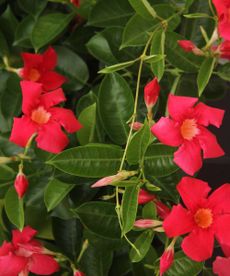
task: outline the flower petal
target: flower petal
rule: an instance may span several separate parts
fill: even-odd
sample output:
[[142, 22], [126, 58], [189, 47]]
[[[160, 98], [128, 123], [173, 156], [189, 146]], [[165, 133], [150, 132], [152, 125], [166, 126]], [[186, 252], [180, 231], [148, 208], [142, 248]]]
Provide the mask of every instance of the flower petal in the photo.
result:
[[213, 263], [213, 272], [219, 276], [229, 276], [230, 264], [230, 258], [218, 257], [217, 257], [215, 261]]
[[203, 154], [204, 158], [216, 158], [224, 155], [225, 153], [221, 147], [218, 143], [215, 135], [210, 132], [210, 131], [202, 127], [202, 129], [200, 126], [200, 132], [197, 138], [199, 141], [199, 143], [203, 151]]
[[31, 111], [36, 108], [40, 101], [40, 96], [42, 92], [42, 85], [39, 83], [37, 83], [29, 81], [21, 81], [20, 83], [22, 91], [23, 98], [22, 103], [22, 110], [24, 114], [29, 115], [30, 115]]
[[0, 248], [0, 256], [8, 255], [9, 253], [9, 252], [13, 250], [13, 247], [11, 243], [4, 241]]
[[214, 235], [212, 231], [211, 230], [195, 229], [194, 231], [190, 233], [187, 237], [185, 237], [181, 245], [182, 248], [185, 254], [190, 258], [195, 261], [196, 261], [200, 262], [208, 259], [212, 256], [214, 244]]
[[40, 98], [40, 103], [47, 109], [62, 102], [66, 101], [66, 98], [62, 89], [60, 88], [57, 89], [51, 92], [42, 94]]
[[179, 146], [183, 141], [180, 131], [179, 126], [176, 124], [170, 119], [165, 117], [161, 117], [161, 118], [157, 123], [152, 126], [151, 131], [158, 139], [158, 140], [164, 144], [171, 146]]
[[196, 141], [189, 141], [188, 143], [186, 140], [174, 154], [174, 162], [184, 171], [188, 174], [190, 175], [194, 175], [194, 173], [198, 171], [202, 166], [201, 149], [199, 143]]
[[203, 199], [208, 197], [207, 196], [211, 189], [208, 184], [208, 183], [198, 179], [190, 177], [183, 177], [182, 179], [177, 186], [177, 189], [184, 203], [188, 209], [192, 209], [196, 208]]
[[39, 130], [38, 135], [36, 139], [37, 143], [37, 146], [42, 149], [52, 153], [58, 153], [60, 152], [68, 145], [69, 141], [67, 137], [62, 131], [60, 126], [57, 122], [53, 122], [51, 121], [45, 125]]
[[54, 90], [62, 86], [62, 85], [66, 80], [66, 78], [58, 73], [53, 71], [49, 71], [49, 72], [44, 73], [41, 78], [40, 81], [43, 85], [43, 88], [46, 90], [44, 91], [49, 91]]
[[223, 119], [225, 111], [221, 109], [211, 107], [201, 102], [196, 105], [195, 110], [197, 118], [197, 122], [202, 125], [207, 126], [210, 124], [211, 124], [219, 128], [221, 126]]
[[74, 114], [71, 110], [63, 108], [61, 108], [55, 107], [57, 108], [52, 108], [50, 111], [52, 115], [52, 118], [58, 122], [65, 128], [67, 132], [72, 133], [73, 133], [81, 129], [82, 127], [82, 126], [78, 120], [76, 118]]
[[22, 118], [14, 118], [14, 121], [10, 138], [8, 139], [12, 142], [22, 147], [25, 147], [27, 143], [31, 136], [35, 133], [37, 129], [36, 127], [33, 123], [27, 116], [23, 116]]
[[55, 261], [53, 257], [47, 255], [39, 254], [33, 254], [30, 260], [29, 265], [29, 271], [35, 274], [42, 275], [50, 275], [58, 271], [59, 270], [59, 266], [57, 262]]
[[19, 273], [23, 270], [24, 270], [27, 264], [27, 259], [23, 257], [17, 256], [11, 253], [10, 254], [6, 256], [0, 257], [0, 275], [3, 276], [18, 276]]
[[163, 227], [168, 237], [174, 237], [182, 235], [192, 231], [192, 230], [194, 226], [194, 222], [192, 217], [190, 213], [184, 208], [179, 204], [180, 205], [174, 206], [171, 212], [166, 218], [163, 223]]
[[29, 226], [25, 226], [21, 233], [19, 230], [13, 230], [12, 233], [12, 241], [15, 246], [19, 243], [23, 244], [24, 243], [28, 243], [37, 233], [38, 232]]
[[41, 54], [22, 53], [21, 55], [24, 62], [24, 68], [27, 69], [37, 68], [40, 67], [43, 61], [43, 58]]
[[55, 51], [52, 47], [50, 47], [43, 53], [42, 57], [43, 55], [43, 68], [47, 70], [47, 71], [52, 70], [54, 69], [57, 63], [57, 55]]
[[230, 230], [229, 232], [230, 226], [230, 215], [221, 215], [216, 218], [214, 226], [215, 230], [215, 234], [217, 239], [220, 244], [230, 244]]
[[169, 93], [168, 102], [168, 110], [171, 117], [176, 120], [180, 120], [188, 111], [188, 109], [193, 107], [194, 105], [198, 100], [198, 98], [182, 96], [177, 96], [170, 94]]
[[223, 184], [223, 185], [214, 191], [209, 197], [209, 202], [216, 214], [217, 213], [221, 214], [226, 213], [230, 213], [230, 184]]

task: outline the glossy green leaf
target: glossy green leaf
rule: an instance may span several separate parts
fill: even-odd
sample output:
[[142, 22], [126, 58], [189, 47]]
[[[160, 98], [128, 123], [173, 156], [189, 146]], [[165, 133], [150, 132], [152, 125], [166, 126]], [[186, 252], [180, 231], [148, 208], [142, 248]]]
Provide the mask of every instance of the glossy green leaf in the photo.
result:
[[156, 219], [157, 215], [157, 212], [155, 203], [151, 201], [152, 202], [149, 202], [143, 206], [142, 213], [142, 217], [145, 219]]
[[1, 44], [0, 51], [0, 57], [3, 57], [7, 55], [9, 51], [7, 42], [3, 33], [0, 31], [0, 46]]
[[131, 118], [133, 111], [134, 106], [134, 102], [132, 92], [130, 88], [125, 79], [121, 77], [118, 73], [113, 73], [105, 76], [102, 82], [100, 87], [99, 98], [99, 111], [102, 123], [105, 131], [112, 141], [117, 144], [122, 145], [126, 143], [129, 127], [127, 121]]
[[156, 11], [154, 9], [147, 0], [128, 0], [131, 5], [136, 12], [137, 14], [141, 15], [144, 19], [148, 19], [151, 20], [156, 17]]
[[138, 197], [139, 191], [140, 189], [138, 185], [134, 185], [136, 186], [126, 187], [122, 199], [122, 203], [121, 207], [122, 213], [122, 233], [125, 234], [130, 231], [133, 227], [134, 223], [136, 219], [137, 210], [138, 206]]
[[58, 57], [58, 61], [57, 68], [60, 73], [67, 77], [68, 81], [63, 87], [68, 90], [78, 90], [82, 89], [87, 82], [89, 77], [89, 74], [87, 65], [83, 59], [78, 55], [74, 52], [66, 47], [60, 46], [55, 46], [55, 49], [57, 52]]
[[218, 68], [218, 70], [217, 75], [224, 80], [229, 81], [230, 81], [230, 63], [227, 63]]
[[38, 50], [49, 43], [53, 42], [53, 40], [57, 38], [59, 34], [61, 34], [66, 28], [75, 15], [73, 14], [51, 13], [42, 16], [38, 19], [34, 27], [32, 34], [32, 43], [35, 49]]
[[168, 272], [165, 273], [166, 276], [185, 276], [183, 275], [190, 276], [199, 275], [203, 267], [203, 263], [201, 262], [197, 262], [193, 261], [186, 256], [184, 254], [182, 251], [175, 253], [174, 261], [171, 268], [170, 268]]
[[31, 40], [31, 34], [35, 24], [35, 18], [34, 20], [33, 16], [30, 15], [26, 17], [18, 24], [18, 25], [16, 29], [14, 45], [17, 46], [28, 48], [30, 48], [32, 47]]
[[199, 71], [198, 75], [197, 80], [199, 95], [200, 96], [201, 96], [211, 77], [211, 75], [212, 75], [216, 60], [215, 58], [206, 58], [202, 64]]
[[12, 224], [14, 224], [18, 229], [22, 230], [24, 226], [24, 217], [23, 202], [22, 198], [21, 200], [19, 199], [14, 187], [10, 187], [5, 197], [5, 207], [6, 213], [8, 217]]
[[76, 113], [79, 118], [80, 114], [84, 111], [83, 110], [97, 102], [97, 97], [93, 91], [89, 91], [87, 94], [82, 96], [77, 103], [76, 112]]
[[152, 135], [150, 131], [150, 129], [148, 123], [146, 122], [142, 128], [137, 132], [134, 134], [132, 138], [127, 151], [127, 155], [126, 155], [128, 163], [131, 165], [141, 162], [144, 155], [150, 142], [150, 139]]
[[2, 165], [4, 164], [0, 165], [0, 179], [6, 180], [10, 180], [14, 178], [16, 174], [14, 170], [8, 166], [6, 165]]
[[140, 254], [140, 255], [132, 248], [130, 252], [130, 258], [133, 263], [138, 262], [142, 260], [145, 256], [149, 250], [154, 236], [154, 232], [151, 230], [147, 230], [142, 233], [141, 234], [136, 240], [134, 244], [137, 249], [139, 250]]
[[53, 158], [47, 162], [60, 170], [72, 175], [80, 176], [85, 177], [92, 177], [97, 178], [115, 174], [118, 171], [122, 156], [123, 152], [120, 148], [115, 146], [102, 144], [93, 144], [85, 146], [81, 146], [74, 148], [68, 149], [57, 155]]
[[56, 179], [52, 179], [47, 185], [47, 186], [44, 193], [44, 201], [48, 211], [50, 211], [56, 207], [66, 196], [74, 187], [75, 185], [62, 182]]
[[84, 226], [93, 232], [100, 236], [112, 239], [119, 239], [120, 237], [120, 227], [118, 221], [117, 215], [115, 209], [115, 204], [114, 204], [107, 202], [88, 202], [75, 209], [76, 213], [79, 217]]
[[26, 12], [33, 15], [37, 15], [41, 13], [43, 11], [47, 4], [47, 0], [18, 0], [18, 3], [20, 7], [21, 8]]
[[99, 71], [98, 73], [101, 73], [106, 74], [115, 72], [123, 69], [128, 67], [132, 65], [137, 61], [135, 60], [131, 60], [133, 61], [129, 61], [121, 63], [120, 63], [106, 67]]
[[[164, 30], [159, 30], [155, 32], [152, 39], [151, 48], [151, 54], [154, 55], [158, 54], [163, 56], [164, 55], [165, 43], [165, 34]], [[161, 59], [157, 62], [155, 62], [151, 64], [151, 68], [154, 74], [160, 81], [164, 73], [165, 61], [164, 57], [163, 59]]]
[[123, 26], [127, 21], [129, 18], [133, 13], [133, 11], [131, 7], [128, 2], [129, 1], [119, 0], [109, 0], [105, 1], [99, 1], [93, 8], [89, 17], [89, 21], [88, 24], [91, 25], [99, 27], [119, 26]]
[[173, 160], [173, 156], [175, 149], [175, 148], [167, 146], [160, 144], [153, 144], [148, 147], [148, 148], [144, 157], [144, 170], [146, 175], [150, 176], [159, 177], [166, 176], [178, 170], [178, 167], [174, 164]]

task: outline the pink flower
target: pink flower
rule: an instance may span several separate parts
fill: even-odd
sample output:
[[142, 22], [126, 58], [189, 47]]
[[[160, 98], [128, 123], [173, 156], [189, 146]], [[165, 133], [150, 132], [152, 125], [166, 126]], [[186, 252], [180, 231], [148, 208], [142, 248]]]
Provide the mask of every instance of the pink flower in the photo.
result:
[[157, 78], [155, 77], [154, 79], [147, 84], [144, 88], [144, 98], [146, 106], [149, 112], [152, 108], [155, 104], [156, 103], [159, 96], [160, 88]]
[[75, 117], [72, 111], [67, 109], [54, 106], [66, 100], [61, 88], [48, 93], [42, 94], [42, 84], [25, 81], [21, 81], [22, 95], [23, 93], [22, 112], [25, 114], [20, 118], [14, 118], [13, 128], [11, 133], [10, 140], [20, 146], [25, 147], [32, 134], [37, 133], [36, 141], [39, 148], [54, 153], [59, 153], [66, 147], [69, 141], [66, 135], [62, 130], [61, 126], [65, 128], [68, 133], [73, 133], [79, 130], [82, 127]]
[[164, 252], [160, 259], [160, 276], [161, 276], [172, 266], [174, 259], [174, 248], [172, 248], [169, 246]]
[[59, 270], [59, 266], [57, 262], [47, 253], [52, 253], [43, 247], [41, 243], [32, 238], [38, 233], [33, 229], [27, 225], [21, 232], [18, 230], [13, 230], [12, 233], [13, 238], [12, 243], [4, 242], [0, 249], [0, 276], [10, 276], [27, 275], [31, 272], [38, 275], [50, 275], [54, 273]]
[[230, 243], [230, 234], [229, 230], [230, 224], [230, 184], [225, 184], [223, 185], [215, 191], [208, 197], [208, 195], [211, 189], [206, 182], [190, 177], [183, 177], [179, 184], [177, 185], [177, 189], [186, 207], [185, 209], [181, 204], [174, 206], [171, 212], [163, 222], [163, 227], [167, 236], [171, 238], [186, 234], [189, 234], [183, 240], [181, 246], [185, 254], [190, 258], [196, 261], [204, 261], [212, 256], [214, 244], [214, 236], [221, 245]]
[[22, 198], [24, 195], [28, 187], [29, 183], [28, 184], [28, 180], [27, 178], [23, 172], [19, 172], [16, 177], [14, 184], [14, 186], [19, 198]]
[[175, 147], [180, 147], [174, 154], [174, 162], [183, 170], [188, 174], [192, 175], [202, 167], [202, 158], [201, 151], [203, 151], [203, 158], [215, 158], [224, 155], [224, 152], [218, 143], [215, 136], [210, 131], [204, 128], [211, 124], [219, 128], [222, 123], [224, 114], [224, 110], [219, 109], [207, 106], [203, 103], [199, 103], [195, 105], [199, 99], [191, 97], [175, 96], [170, 93], [168, 100], [168, 108], [171, 118], [167, 117], [162, 117], [151, 129], [152, 133], [164, 144]]
[[82, 272], [78, 270], [78, 272], [77, 270], [74, 274], [74, 276], [84, 276], [86, 275]]
[[227, 40], [230, 40], [230, 27], [229, 29], [230, 23], [230, 0], [213, 0], [213, 4], [214, 4], [217, 11], [218, 17], [218, 28], [220, 36]]
[[[142, 228], [146, 229], [147, 228], [151, 228], [156, 227], [154, 226], [159, 226], [159, 224], [157, 225], [157, 223], [155, 223], [155, 220], [149, 219], [140, 219], [136, 221], [135, 220], [134, 226], [138, 228]], [[161, 224], [162, 224], [161, 222], [160, 226]]]
[[178, 45], [186, 52], [192, 52], [194, 48], [195, 50], [196, 46], [192, 41], [188, 40], [178, 40]]
[[24, 68], [21, 69], [19, 75], [25, 80], [41, 83], [42, 84], [45, 91], [49, 91], [54, 90], [60, 87], [66, 81], [65, 77], [53, 71], [55, 67], [57, 64], [57, 55], [54, 49], [50, 47], [42, 54], [41, 54], [22, 53], [22, 57], [24, 62]]

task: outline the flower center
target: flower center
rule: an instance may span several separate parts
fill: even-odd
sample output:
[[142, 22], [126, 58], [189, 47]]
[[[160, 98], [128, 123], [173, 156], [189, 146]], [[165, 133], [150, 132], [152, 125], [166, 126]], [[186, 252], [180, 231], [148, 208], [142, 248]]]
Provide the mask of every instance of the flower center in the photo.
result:
[[36, 69], [31, 69], [29, 72], [29, 77], [28, 75], [29, 80], [34, 81], [35, 82], [39, 80], [40, 76], [41, 76], [39, 71]]
[[48, 122], [51, 116], [51, 114], [44, 109], [45, 108], [41, 106], [39, 107], [32, 112], [31, 117], [32, 121], [36, 122], [37, 124], [42, 125]]
[[213, 215], [211, 210], [207, 208], [200, 208], [202, 209], [198, 209], [194, 216], [194, 219], [197, 225], [202, 228], [204, 229], [209, 227], [212, 224], [213, 220]]
[[180, 128], [181, 134], [184, 139], [191, 140], [199, 133], [199, 129], [197, 128], [197, 124], [195, 119], [185, 119], [182, 124]]

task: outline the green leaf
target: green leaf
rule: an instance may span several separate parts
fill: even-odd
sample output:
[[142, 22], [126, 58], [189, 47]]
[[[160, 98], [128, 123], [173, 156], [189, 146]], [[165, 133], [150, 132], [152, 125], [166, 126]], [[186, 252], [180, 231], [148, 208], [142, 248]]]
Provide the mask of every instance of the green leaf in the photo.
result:
[[151, 6], [147, 0], [128, 0], [131, 5], [136, 12], [138, 14], [144, 18], [144, 19], [148, 19], [151, 20], [157, 16], [156, 12], [152, 6]]
[[13, 44], [14, 46], [18, 46], [28, 48], [32, 48], [31, 39], [31, 34], [33, 30], [35, 23], [35, 19], [33, 18], [34, 17], [30, 15], [26, 17], [18, 24], [18, 25], [16, 29], [15, 38], [15, 40]]
[[136, 240], [134, 244], [137, 249], [139, 250], [140, 254], [140, 255], [132, 248], [130, 252], [130, 258], [133, 263], [138, 262], [142, 260], [145, 256], [149, 250], [154, 236], [154, 232], [152, 230], [148, 230], [141, 233], [141, 234]]
[[122, 187], [126, 188], [127, 187], [131, 187], [135, 186], [140, 182], [136, 179], [138, 178], [131, 178], [133, 179], [120, 181], [114, 182], [110, 185], [117, 187]]
[[[165, 34], [164, 30], [163, 30], [159, 29], [161, 30], [156, 31], [153, 36], [151, 46], [151, 54], [154, 55], [158, 54], [164, 56], [165, 42]], [[151, 64], [151, 68], [154, 74], [158, 79], [160, 81], [163, 76], [164, 72], [165, 64], [165, 60], [164, 58], [156, 62], [155, 62]]]
[[68, 184], [60, 181], [56, 179], [52, 179], [48, 184], [45, 190], [44, 195], [44, 201], [47, 208], [48, 212], [55, 208], [66, 196], [75, 186], [74, 184]]
[[122, 212], [122, 234], [125, 234], [130, 231], [133, 227], [134, 223], [136, 219], [137, 210], [138, 206], [138, 196], [140, 188], [138, 185], [134, 185], [136, 186], [126, 187], [125, 192], [123, 195], [122, 200], [121, 210]]
[[149, 203], [145, 204], [142, 210], [142, 217], [145, 219], [156, 219], [157, 216], [157, 212], [155, 203], [151, 201], [152, 202], [147, 202]]
[[51, 42], [58, 37], [58, 35], [62, 33], [66, 28], [72, 19], [73, 19], [74, 15], [73, 13], [69, 14], [55, 13], [50, 13], [52, 14], [47, 14], [40, 17], [38, 19], [34, 27], [32, 34], [32, 43], [37, 52], [37, 50]]
[[218, 68], [218, 70], [217, 75], [224, 80], [229, 81], [230, 81], [230, 63], [227, 63], [223, 65]]
[[145, 174], [149, 176], [160, 177], [166, 176], [174, 172], [179, 169], [178, 168], [173, 162], [173, 156], [175, 149], [175, 148], [167, 146], [160, 144], [153, 144], [148, 147], [148, 148], [144, 157], [144, 170]]
[[130, 60], [132, 61], [128, 61], [126, 62], [120, 63], [106, 67], [99, 71], [98, 73], [101, 73], [106, 74], [115, 72], [123, 69], [128, 67], [132, 65], [137, 61], [135, 60]]
[[[128, 22], [124, 29], [122, 43], [121, 48], [123, 48], [129, 46], [144, 46], [149, 38], [149, 34], [152, 32], [161, 25], [160, 21], [158, 19], [154, 19], [151, 21], [143, 19], [143, 17], [137, 14], [135, 14]], [[155, 5], [154, 8], [159, 16], [160, 16], [165, 19], [169, 20], [168, 30], [174, 30], [178, 25], [180, 21], [180, 17], [176, 14], [172, 7], [166, 4], [161, 4], [159, 5]]]
[[192, 14], [188, 14], [184, 15], [184, 17], [193, 19], [196, 18], [210, 18], [210, 15], [203, 13], [194, 13]]
[[8, 217], [12, 224], [13, 224], [20, 230], [22, 230], [24, 226], [24, 217], [23, 200], [21, 199], [19, 199], [14, 187], [10, 187], [5, 197], [5, 207], [6, 213]]
[[10, 180], [14, 178], [16, 174], [14, 170], [8, 166], [6, 165], [2, 165], [4, 164], [0, 165], [0, 179], [3, 180], [1, 179], [6, 180]]
[[191, 72], [189, 73], [197, 72], [201, 63], [204, 57], [200, 57], [196, 56], [192, 53], [186, 53], [178, 44], [178, 40], [184, 40], [186, 39], [182, 36], [176, 33], [172, 32], [167, 32], [166, 35], [165, 50], [167, 58], [167, 59], [173, 66], [178, 68], [186, 72]]
[[7, 42], [3, 33], [0, 31], [0, 46], [1, 44], [0, 51], [0, 57], [3, 57], [7, 55], [9, 51]]
[[129, 1], [119, 0], [108, 0], [106, 1], [99, 1], [93, 8], [89, 17], [89, 20], [88, 24], [91, 25], [98, 27], [120, 26], [122, 26], [126, 23], [129, 18], [133, 13], [132, 9], [128, 2]]
[[211, 58], [206, 58], [203, 62], [201, 66], [198, 74], [197, 81], [198, 86], [199, 96], [201, 96], [210, 79], [213, 72], [213, 71], [215, 64], [216, 60], [217, 59], [209, 57]]
[[134, 102], [132, 92], [130, 88], [125, 79], [121, 77], [118, 73], [111, 73], [113, 74], [106, 75], [101, 84], [99, 94], [99, 111], [102, 123], [105, 131], [112, 141], [117, 144], [121, 145], [125, 144], [127, 139], [129, 128], [127, 121], [131, 118], [133, 111], [134, 106]]
[[150, 142], [150, 139], [152, 135], [150, 131], [150, 129], [148, 123], [146, 122], [142, 128], [137, 132], [134, 134], [131, 140], [127, 151], [127, 155], [126, 155], [128, 163], [131, 165], [133, 165], [141, 162], [144, 155]]
[[199, 275], [199, 273], [202, 269], [203, 267], [203, 263], [201, 262], [197, 262], [193, 261], [186, 256], [185, 256], [183, 252], [180, 251], [175, 254], [174, 261], [172, 267], [164, 274], [167, 276], [185, 276], [183, 275], [190, 276]]
[[45, 8], [47, 4], [47, 0], [18, 0], [18, 3], [20, 7], [21, 8], [26, 12], [33, 15], [37, 15], [41, 13]]
[[90, 145], [77, 147], [66, 150], [56, 156], [47, 162], [47, 163], [52, 165], [64, 172], [73, 175], [85, 177], [90, 177], [97, 178], [115, 174], [118, 171], [122, 156], [123, 152], [120, 148], [111, 145], [99, 144], [92, 144]]
[[82, 89], [87, 82], [89, 78], [89, 74], [87, 65], [83, 59], [81, 57], [71, 50], [65, 47], [61, 46], [56, 46], [54, 47], [57, 52], [58, 57], [58, 61], [57, 68], [60, 73], [67, 77], [68, 81], [63, 87], [67, 90], [74, 90], [76, 91]]
[[115, 204], [114, 204], [107, 202], [88, 202], [75, 209], [76, 213], [79, 217], [84, 226], [94, 233], [98, 235], [106, 238], [115, 239], [120, 239], [120, 227], [118, 221], [117, 215], [115, 211]]

